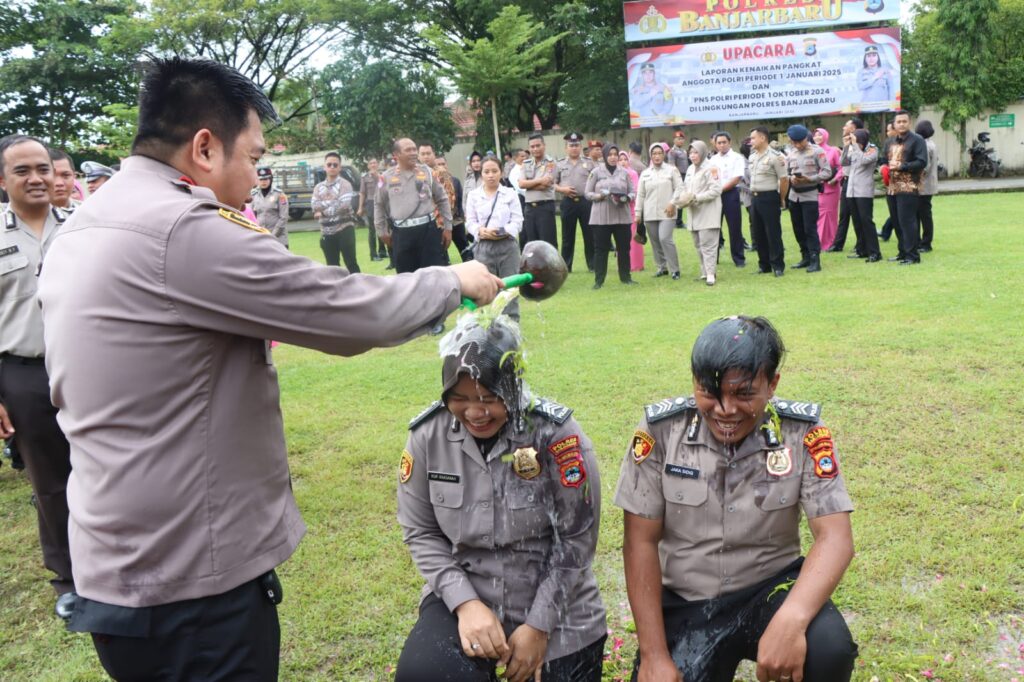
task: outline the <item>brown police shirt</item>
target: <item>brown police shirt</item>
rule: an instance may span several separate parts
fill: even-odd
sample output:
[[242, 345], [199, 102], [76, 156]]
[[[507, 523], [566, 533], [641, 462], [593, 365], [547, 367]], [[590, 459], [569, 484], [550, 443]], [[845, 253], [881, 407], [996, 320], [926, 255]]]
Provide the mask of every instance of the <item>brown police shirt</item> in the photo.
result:
[[190, 185], [176, 169], [146, 157], [132, 156], [100, 192], [79, 208], [52, 242], [39, 283], [52, 399], [71, 448], [72, 473], [67, 487], [70, 545], [77, 592], [91, 600], [126, 607], [151, 606], [223, 593], [269, 571], [291, 555], [305, 531], [290, 485], [276, 368], [272, 360], [269, 339], [347, 356], [421, 335], [460, 304], [460, 284], [450, 269], [430, 268], [388, 278], [348, 273], [291, 253], [271, 235], [217, 201], [210, 189]]
[[377, 233], [383, 236], [389, 235], [391, 231], [389, 221], [401, 221], [419, 218], [426, 216], [433, 217], [436, 210], [440, 215], [443, 229], [450, 230], [452, 226], [452, 206], [443, 185], [433, 178], [430, 168], [418, 163], [412, 171], [405, 171], [396, 166], [382, 173], [381, 182], [374, 200], [374, 222]]
[[830, 431], [817, 418], [817, 405], [776, 400], [780, 414], [796, 414], [800, 417], [781, 416], [781, 433], [758, 428], [736, 446], [725, 446], [716, 441], [696, 409], [692, 398], [680, 398], [648, 406], [623, 460], [614, 503], [628, 512], [647, 518], [663, 520], [664, 529], [659, 548], [663, 585], [687, 600], [703, 600], [735, 592], [775, 575], [800, 556], [799, 520], [801, 508], [808, 519], [854, 510], [845, 488]]

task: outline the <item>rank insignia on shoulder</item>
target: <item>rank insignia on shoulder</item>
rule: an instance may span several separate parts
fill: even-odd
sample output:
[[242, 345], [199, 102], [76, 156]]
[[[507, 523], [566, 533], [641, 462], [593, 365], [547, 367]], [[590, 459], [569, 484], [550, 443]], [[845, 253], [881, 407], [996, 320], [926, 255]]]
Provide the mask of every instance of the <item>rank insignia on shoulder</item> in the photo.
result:
[[688, 409], [696, 407], [696, 400], [692, 397], [679, 397], [661, 400], [659, 402], [646, 405], [644, 409], [648, 423], [656, 422], [681, 413]]
[[409, 426], [409, 430], [412, 430], [424, 422], [436, 412], [445, 406], [442, 401], [438, 400], [433, 403], [410, 421]]
[[559, 425], [564, 424], [572, 414], [572, 409], [552, 401], [542, 398], [535, 398], [532, 407], [532, 411]]
[[538, 452], [532, 447], [524, 447], [516, 450], [513, 454], [513, 469], [517, 476], [525, 480], [531, 480], [539, 475], [542, 470], [537, 458]]
[[407, 450], [403, 450], [400, 462], [400, 475], [399, 479], [402, 484], [406, 483], [411, 477], [413, 471], [414, 461], [412, 455]]
[[634, 435], [631, 448], [635, 464], [641, 464], [651, 453], [655, 444], [655, 439], [649, 434], [641, 430], [637, 430]]
[[816, 422], [820, 419], [821, 413], [821, 408], [820, 404], [804, 402], [797, 402], [780, 399], [772, 401], [780, 417], [785, 417], [802, 421]]
[[766, 457], [766, 468], [769, 475], [780, 477], [789, 474], [792, 470], [792, 463], [791, 450], [787, 447], [768, 451]]
[[219, 208], [218, 214], [229, 221], [253, 231], [265, 234], [270, 234], [268, 230], [249, 220], [239, 213], [223, 208]]

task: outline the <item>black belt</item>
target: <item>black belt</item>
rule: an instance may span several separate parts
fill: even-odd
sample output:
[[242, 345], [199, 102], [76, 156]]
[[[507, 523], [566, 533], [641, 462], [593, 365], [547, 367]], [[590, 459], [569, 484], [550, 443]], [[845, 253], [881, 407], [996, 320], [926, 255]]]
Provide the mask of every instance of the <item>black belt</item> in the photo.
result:
[[777, 190], [767, 190], [763, 191], [752, 191], [751, 194], [756, 197], [762, 195], [777, 195], [779, 194]]
[[9, 362], [13, 364], [30, 365], [36, 365], [40, 366], [44, 365], [45, 361], [43, 357], [27, 357], [19, 356], [8, 353], [0, 353], [0, 361], [5, 362]]
[[544, 201], [527, 202], [529, 206], [534, 207], [545, 205], [550, 203], [554, 203], [554, 200], [542, 200]]

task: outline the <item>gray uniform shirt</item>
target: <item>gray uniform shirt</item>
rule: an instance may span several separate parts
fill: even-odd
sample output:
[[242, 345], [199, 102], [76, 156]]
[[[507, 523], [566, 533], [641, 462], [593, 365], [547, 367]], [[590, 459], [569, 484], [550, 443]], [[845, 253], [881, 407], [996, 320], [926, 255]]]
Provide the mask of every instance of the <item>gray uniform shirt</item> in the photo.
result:
[[879, 153], [878, 148], [872, 143], [868, 143], [867, 148], [862, 151], [858, 144], [854, 143], [844, 147], [840, 162], [840, 164], [849, 168], [846, 174], [847, 179], [847, 198], [873, 198], [875, 189], [874, 174]]
[[555, 406], [565, 420], [560, 424], [534, 412], [527, 414], [527, 433], [517, 436], [503, 432], [485, 457], [475, 441], [444, 407], [436, 403], [431, 414], [414, 421], [402, 459], [398, 488], [398, 518], [415, 564], [426, 581], [424, 596], [434, 591], [451, 611], [468, 600], [481, 599], [507, 624], [514, 627], [524, 623], [550, 634], [546, 661], [571, 654], [598, 640], [606, 631], [605, 612], [591, 567], [598, 539], [601, 485], [592, 444], [563, 406]]
[[391, 227], [388, 221], [402, 221], [426, 216], [435, 217], [435, 212], [439, 212], [443, 223], [443, 229], [450, 230], [452, 226], [452, 208], [447, 194], [442, 184], [434, 179], [430, 168], [422, 164], [417, 164], [414, 170], [408, 171], [402, 170], [397, 166], [382, 173], [381, 184], [375, 196], [374, 211], [374, 222], [377, 233], [384, 236], [390, 235]]
[[637, 189], [632, 178], [626, 170], [616, 165], [614, 173], [610, 173], [605, 163], [599, 163], [594, 169], [589, 176], [585, 192], [585, 196], [592, 201], [590, 220], [590, 225], [609, 225], [622, 224], [629, 225], [632, 221], [629, 203], [616, 203], [611, 199], [610, 194], [628, 195], [630, 200], [635, 199]]
[[265, 197], [262, 190], [258, 188], [253, 190], [251, 203], [252, 209], [260, 225], [266, 229], [284, 245], [288, 246], [288, 235], [286, 226], [289, 218], [288, 211], [288, 198], [281, 190], [272, 187]]
[[925, 142], [927, 150], [927, 164], [922, 176], [920, 195], [925, 196], [932, 196], [938, 194], [938, 167], [937, 148], [932, 138], [927, 138]]
[[43, 322], [37, 299], [38, 272], [40, 265], [65, 217], [61, 209], [51, 208], [46, 219], [41, 239], [17, 217], [12, 207], [8, 205], [0, 215], [0, 352], [26, 357], [36, 358], [44, 356]]
[[[709, 599], [744, 589], [780, 572], [801, 554], [799, 524], [801, 508], [809, 519], [854, 509], [840, 473], [830, 432], [814, 417], [797, 419], [781, 417], [781, 434], [769, 441], [769, 434], [758, 428], [737, 446], [725, 446], [715, 440], [689, 397], [648, 406], [624, 458], [614, 502], [627, 512], [651, 519], [663, 519], [664, 529], [659, 548], [663, 585], [687, 600]], [[666, 418], [658, 414], [666, 404], [674, 404]], [[769, 462], [776, 468], [777, 475], [770, 473]], [[780, 408], [790, 402], [775, 401]]]
[[123, 162], [123, 169], [69, 219], [52, 243], [39, 283], [53, 405], [59, 408], [58, 422], [70, 441], [72, 470], [67, 489], [70, 547], [77, 591], [90, 600], [126, 607], [151, 606], [223, 593], [269, 571], [289, 557], [305, 531], [290, 485], [277, 376], [267, 338], [346, 356], [397, 343], [423, 333], [460, 304], [459, 281], [448, 269], [435, 268], [384, 278], [327, 267], [291, 253], [265, 231], [218, 202], [209, 188], [190, 186], [172, 166], [135, 155]]
[[[541, 162], [537, 162], [531, 155], [523, 163], [520, 175], [520, 180], [534, 180], [549, 176], [555, 177], [556, 172], [556, 164], [552, 158], [546, 156]], [[549, 187], [542, 189], [525, 189], [525, 199], [527, 203], [554, 200], [555, 196], [554, 183]]]
[[667, 154], [667, 160], [675, 166], [679, 171], [681, 177], [684, 177], [689, 164], [688, 151], [688, 146], [680, 147], [673, 145], [669, 150]]
[[803, 191], [798, 191], [791, 180], [788, 198], [790, 202], [818, 202], [817, 184], [824, 182], [831, 177], [832, 171], [824, 150], [817, 145], [810, 143], [801, 151], [794, 148], [787, 156], [787, 163], [788, 171], [791, 176], [799, 171], [812, 182], [800, 186]]
[[584, 198], [587, 180], [595, 165], [592, 161], [581, 156], [575, 162], [567, 157], [559, 160], [556, 165], [555, 176], [555, 184], [562, 186], [570, 186], [576, 190], [577, 195], [573, 201], [579, 201]]
[[781, 179], [787, 177], [787, 166], [785, 157], [782, 153], [768, 147], [762, 152], [753, 149], [748, 158], [748, 166], [750, 174], [750, 192], [758, 192], [779, 191]]

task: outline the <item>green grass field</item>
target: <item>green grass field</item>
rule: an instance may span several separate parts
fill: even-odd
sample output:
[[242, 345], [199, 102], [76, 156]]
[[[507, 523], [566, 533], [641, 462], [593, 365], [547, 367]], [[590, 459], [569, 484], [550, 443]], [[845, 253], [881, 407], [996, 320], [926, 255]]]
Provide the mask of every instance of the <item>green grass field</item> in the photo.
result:
[[[823, 254], [823, 272], [813, 275], [791, 270], [780, 280], [723, 264], [714, 289], [692, 281], [699, 267], [688, 233], [675, 232], [684, 270], [682, 281], [654, 280], [651, 252], [638, 287], [621, 287], [612, 276], [602, 291], [593, 291], [587, 273], [573, 273], [560, 294], [546, 303], [522, 306], [532, 389], [570, 406], [599, 453], [604, 501], [601, 540], [595, 564], [609, 613], [607, 681], [627, 676], [635, 647], [622, 575], [621, 512], [611, 504], [619, 463], [645, 403], [689, 392], [688, 352], [695, 335], [711, 318], [738, 313], [766, 315], [778, 326], [790, 350], [777, 394], [786, 398], [820, 402], [836, 438], [846, 480], [857, 508], [853, 516], [857, 556], [835, 596], [861, 648], [854, 680], [1024, 680], [1024, 469], [1022, 458], [1024, 315], [1021, 308], [1024, 288], [1024, 193], [936, 197], [937, 247], [917, 268], [848, 260], [845, 254]], [[295, 494], [310, 530], [297, 552], [280, 570], [286, 594], [282, 608], [282, 680], [388, 680], [415, 615], [420, 582], [395, 522], [396, 473], [409, 419], [438, 396], [440, 372], [436, 338], [425, 337], [398, 348], [343, 359], [293, 347], [276, 349]], [[28, 481], [5, 466], [0, 471], [0, 680], [66, 681], [106, 679], [87, 636], [68, 634], [52, 614], [53, 598], [41, 561]], [[322, 261], [314, 233], [293, 235], [293, 250]], [[363, 270], [384, 275], [383, 262], [369, 262], [363, 229], [358, 235]], [[788, 263], [798, 257], [786, 222]], [[895, 255], [895, 240], [883, 246], [884, 256]]]

